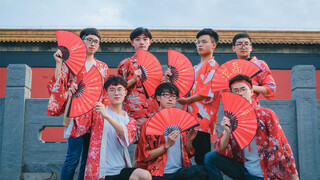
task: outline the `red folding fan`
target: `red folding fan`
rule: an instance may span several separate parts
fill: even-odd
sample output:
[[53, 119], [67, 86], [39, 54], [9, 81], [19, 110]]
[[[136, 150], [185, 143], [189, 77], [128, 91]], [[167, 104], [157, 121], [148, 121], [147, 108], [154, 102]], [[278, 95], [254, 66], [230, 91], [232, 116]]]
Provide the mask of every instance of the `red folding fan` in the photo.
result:
[[71, 32], [65, 31], [56, 31], [56, 35], [58, 44], [58, 49], [60, 49], [62, 53], [62, 58], [70, 70], [73, 74], [74, 75], [78, 74], [78, 73], [84, 65], [86, 60], [86, 47], [84, 43], [79, 36]]
[[78, 88], [76, 92], [73, 94], [70, 106], [67, 117], [74, 117], [79, 116], [87, 112], [93, 108], [95, 103], [98, 102], [99, 99], [101, 95], [103, 86], [103, 82], [101, 74], [95, 66], [92, 66], [88, 72], [78, 84]]
[[142, 72], [141, 79], [141, 81], [145, 90], [147, 94], [147, 97], [153, 96], [157, 87], [161, 82], [161, 78], [163, 77], [163, 73], [161, 65], [157, 58], [150, 53], [146, 51], [142, 50], [137, 50], [137, 60], [139, 68]]
[[194, 80], [195, 76], [193, 67], [191, 63], [188, 58], [184, 55], [176, 51], [172, 50], [168, 50], [168, 67], [171, 69], [172, 75], [170, 78], [171, 82], [176, 85], [179, 90], [179, 97], [182, 97], [188, 93], [192, 87]]
[[244, 98], [237, 94], [228, 92], [225, 92], [221, 94], [221, 100], [223, 104], [224, 110], [224, 115], [230, 119], [230, 124], [231, 124], [230, 128], [234, 137], [236, 140], [240, 148], [242, 149], [248, 145], [252, 140], [254, 137], [256, 133], [257, 125], [257, 117], [253, 108], [251, 104]]
[[146, 130], [146, 135], [162, 135], [166, 136], [170, 134], [171, 132], [175, 130], [179, 130], [182, 132], [186, 131], [192, 128], [199, 126], [199, 124], [195, 117], [193, 116], [189, 113], [178, 108], [168, 108], [160, 111], [151, 117], [147, 125]]
[[261, 69], [255, 64], [247, 60], [235, 59], [236, 60], [231, 60], [221, 65], [216, 71], [212, 79], [212, 91], [214, 92], [227, 89], [229, 88], [229, 80], [234, 77], [241, 74], [241, 75], [245, 75], [251, 78], [255, 76], [261, 72]]

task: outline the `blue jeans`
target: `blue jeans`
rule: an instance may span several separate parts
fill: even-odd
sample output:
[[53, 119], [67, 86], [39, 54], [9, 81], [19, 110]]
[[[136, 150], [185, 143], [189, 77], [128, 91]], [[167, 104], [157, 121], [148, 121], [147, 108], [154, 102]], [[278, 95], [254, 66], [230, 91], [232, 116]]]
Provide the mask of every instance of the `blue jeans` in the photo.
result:
[[73, 180], [73, 175], [74, 177], [75, 170], [79, 162], [81, 154], [82, 154], [80, 170], [78, 178], [78, 180], [82, 180], [84, 179], [85, 167], [87, 159], [88, 152], [90, 140], [90, 134], [86, 134], [82, 136], [75, 138], [69, 138], [68, 141], [68, 147], [66, 159], [62, 168], [61, 173], [61, 180]]
[[223, 180], [223, 177], [220, 171], [221, 171], [226, 175], [233, 179], [255, 180], [263, 180], [263, 178], [250, 175], [244, 165], [244, 164], [235, 160], [234, 159], [223, 156], [216, 152], [210, 152], [205, 155], [204, 164], [206, 169], [208, 173], [209, 180]]

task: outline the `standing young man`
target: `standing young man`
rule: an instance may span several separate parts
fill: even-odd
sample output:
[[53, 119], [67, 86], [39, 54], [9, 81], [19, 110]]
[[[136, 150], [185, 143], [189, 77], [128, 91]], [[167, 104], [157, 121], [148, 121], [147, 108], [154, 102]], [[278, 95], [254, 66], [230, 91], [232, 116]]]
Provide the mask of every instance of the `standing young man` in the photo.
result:
[[[217, 151], [207, 153], [205, 157], [205, 166], [208, 172], [209, 179], [222, 180], [223, 178], [220, 171], [234, 179], [299, 179], [294, 159], [291, 148], [285, 136], [278, 119], [272, 110], [253, 104], [258, 120], [256, 135], [249, 145], [241, 151], [236, 141], [231, 133], [230, 126], [230, 120], [225, 115], [220, 125], [223, 127], [223, 131], [219, 138], [215, 143], [215, 150]], [[232, 92], [241, 96], [252, 103], [253, 90], [252, 83], [249, 77], [242, 75], [237, 75], [229, 81], [229, 87]]]
[[[156, 102], [153, 97], [147, 98], [146, 93], [142, 85], [142, 82], [140, 81], [142, 72], [138, 67], [137, 60], [137, 55], [136, 53], [131, 57], [127, 58], [121, 61], [118, 67], [118, 76], [122, 77], [126, 79], [128, 83], [128, 88], [127, 86], [128, 93], [123, 104], [124, 110], [128, 113], [130, 117], [134, 118], [137, 122], [137, 133], [136, 140], [138, 140], [140, 133], [140, 128], [142, 124], [145, 120], [151, 116], [156, 112], [158, 107]], [[134, 47], [135, 51], [139, 50], [143, 50], [147, 51], [152, 42], [152, 37], [151, 32], [147, 28], [139, 27], [135, 29], [130, 33], [130, 41], [132, 46]], [[136, 146], [131, 145], [129, 149], [136, 154]], [[136, 159], [134, 155], [133, 162], [133, 166], [137, 166]]]
[[[137, 60], [137, 54], [134, 54], [132, 57], [124, 59], [120, 63], [118, 67], [118, 76], [122, 77], [126, 79], [128, 83], [128, 93], [123, 104], [125, 112], [128, 112], [129, 116], [137, 120], [138, 126], [138, 135], [139, 133], [141, 124], [149, 117], [154, 114], [157, 110], [157, 106], [156, 102], [153, 97], [147, 98], [146, 93], [142, 85], [141, 78], [141, 71], [138, 67]], [[135, 29], [131, 32], [130, 37], [131, 44], [135, 50], [143, 50], [147, 51], [152, 42], [151, 41], [152, 37], [151, 32], [146, 28], [140, 27]]]
[[[193, 141], [196, 135], [196, 131], [193, 129], [188, 132], [179, 133], [181, 131], [173, 131], [167, 136], [160, 135], [162, 136], [145, 135], [146, 130], [147, 122], [146, 120], [141, 127], [141, 132], [138, 145], [138, 153], [137, 159], [139, 164], [144, 165], [147, 170], [151, 173], [154, 179], [168, 179], [172, 180], [181, 179], [206, 179], [206, 173], [205, 169], [201, 166], [194, 165], [190, 166], [191, 165], [189, 157], [193, 155], [192, 141]], [[179, 96], [179, 91], [177, 87], [171, 83], [161, 83], [157, 88], [155, 92], [155, 96], [159, 104], [159, 111], [163, 109], [169, 108], [173, 108], [175, 105]]]
[[145, 170], [137, 168], [131, 168], [131, 163], [127, 147], [132, 143], [135, 137], [137, 123], [133, 118], [129, 117], [127, 113], [122, 110], [122, 104], [127, 94], [127, 83], [123, 78], [111, 75], [107, 80], [104, 85], [107, 97], [110, 100], [110, 104], [106, 107], [102, 102], [97, 102], [94, 107], [92, 131], [87, 163], [86, 168], [85, 178], [94, 180], [98, 179], [117, 180], [127, 179], [142, 180], [151, 180], [151, 176], [149, 172]]
[[194, 66], [195, 76], [195, 81], [190, 93], [190, 97], [181, 97], [178, 101], [180, 104], [185, 105], [186, 110], [199, 120], [200, 125], [197, 130], [199, 130], [195, 139], [193, 142], [193, 146], [195, 150], [195, 160], [198, 165], [203, 165], [204, 155], [211, 150], [211, 134], [215, 134], [215, 128], [217, 120], [217, 114], [219, 106], [219, 92], [212, 93], [211, 88], [211, 80], [215, 72], [219, 65], [215, 60], [213, 56], [214, 49], [215, 49], [219, 40], [219, 37], [217, 32], [211, 29], [201, 29], [196, 36], [197, 39], [195, 45], [196, 43], [197, 50], [201, 58], [200, 63]]
[[[101, 36], [99, 31], [94, 28], [85, 28], [80, 33], [80, 37], [84, 42], [87, 51], [87, 55], [85, 65], [76, 77], [69, 70], [65, 63], [63, 63], [62, 57], [62, 53], [59, 49], [53, 54], [56, 62], [55, 74], [48, 84], [48, 88], [50, 97], [47, 109], [47, 114], [50, 116], [58, 116], [64, 113], [66, 104], [68, 97], [68, 90], [73, 84], [73, 91], [75, 91], [77, 87], [76, 83], [83, 78], [92, 66], [96, 66], [103, 77], [105, 81], [109, 74], [108, 66], [104, 63], [94, 58], [94, 55], [100, 46]], [[78, 178], [79, 179], [83, 179], [84, 175], [86, 161], [90, 138], [90, 128], [92, 121], [92, 114], [91, 111], [81, 116], [64, 121], [64, 126], [66, 127], [65, 138], [68, 138], [68, 149], [66, 159], [61, 171], [61, 179], [69, 180], [73, 178], [75, 170], [79, 162], [82, 153], [80, 172]], [[102, 101], [107, 105], [108, 100], [102, 96]]]
[[268, 66], [263, 60], [258, 60], [255, 56], [251, 57], [250, 55], [252, 50], [252, 44], [251, 37], [246, 33], [238, 33], [238, 34], [234, 36], [232, 49], [237, 54], [238, 58], [239, 59], [243, 59], [248, 60], [254, 63], [258, 66], [259, 66], [262, 71], [262, 72], [252, 78], [253, 89], [254, 93], [252, 97], [254, 102], [254, 103], [259, 104], [257, 98], [261, 93], [266, 99], [271, 100], [273, 100], [276, 92], [276, 85], [274, 79]]

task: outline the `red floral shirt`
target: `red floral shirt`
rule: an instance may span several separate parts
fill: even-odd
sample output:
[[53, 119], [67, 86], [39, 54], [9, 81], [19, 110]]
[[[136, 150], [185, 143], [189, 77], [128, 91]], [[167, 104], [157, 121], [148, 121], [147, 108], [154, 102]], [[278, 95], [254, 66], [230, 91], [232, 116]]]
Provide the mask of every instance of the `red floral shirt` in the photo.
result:
[[[251, 79], [252, 81], [252, 85], [255, 85], [264, 87], [267, 89], [268, 93], [263, 95], [266, 99], [271, 100], [273, 100], [275, 96], [276, 90], [276, 84], [270, 70], [268, 66], [263, 60], [258, 60], [254, 55], [250, 61], [256, 64], [256, 65], [263, 71]], [[260, 93], [254, 92], [254, 94], [252, 97], [253, 101], [259, 103], [256, 101], [258, 101], [257, 99]]]
[[[135, 119], [142, 118], [147, 118], [153, 115], [158, 109], [158, 105], [156, 101], [153, 97], [146, 98], [146, 94], [141, 82], [142, 81], [138, 81], [128, 89], [128, 93], [123, 104], [124, 108], [125, 111], [128, 112], [129, 116], [135, 118]], [[121, 61], [118, 67], [118, 76], [125, 78], [128, 81], [133, 79], [134, 75], [134, 71], [138, 70], [137, 57], [136, 53], [135, 55], [130, 58], [127, 58]]]
[[[160, 155], [156, 158], [145, 163], [144, 161], [150, 154], [152, 150], [164, 145], [166, 141], [164, 136], [160, 136], [148, 135], [145, 134], [148, 120], [147, 120], [142, 124], [141, 128], [141, 132], [140, 137], [138, 142], [137, 155], [137, 160], [139, 164], [145, 167], [150, 172], [152, 176], [163, 176], [164, 174], [164, 170], [167, 160], [167, 152], [164, 153]], [[193, 156], [194, 152], [193, 148], [191, 146], [191, 151], [188, 156], [188, 154], [186, 150], [187, 140], [187, 133], [185, 132], [181, 134], [181, 141], [182, 166], [184, 167], [189, 166], [191, 165], [189, 157]]]
[[[87, 160], [85, 174], [85, 180], [93, 180], [104, 179], [104, 175], [100, 175], [100, 168], [104, 168], [105, 169], [107, 167], [101, 167], [100, 163], [101, 159], [101, 155], [105, 155], [100, 153], [106, 153], [106, 155], [107, 156], [112, 156], [112, 152], [108, 152], [108, 148], [106, 152], [102, 152], [101, 144], [103, 136], [107, 136], [104, 133], [104, 123], [107, 121], [100, 115], [101, 114], [94, 111], [93, 112], [93, 122], [92, 126], [90, 143], [89, 147]], [[123, 146], [128, 146], [132, 143], [135, 138], [137, 126], [137, 124], [136, 120], [130, 117], [128, 117], [130, 121], [126, 124], [124, 126], [125, 137], [121, 136], [118, 132], [117, 135], [117, 139], [120, 144], [127, 144]], [[126, 160], [127, 166], [128, 167], [132, 166]], [[107, 137], [110, 138], [114, 138], [112, 137]]]
[[[255, 106], [255, 110], [258, 120], [258, 125], [256, 135], [256, 142], [258, 147], [258, 151], [260, 162], [261, 167], [264, 179], [268, 179], [268, 177], [272, 179], [290, 179], [290, 173], [298, 175], [296, 168], [295, 162], [291, 148], [288, 142], [280, 125], [278, 118], [272, 110], [258, 106]], [[215, 143], [214, 146], [216, 151], [220, 154], [228, 157], [233, 158], [238, 161], [242, 162], [246, 161], [242, 150], [240, 150], [232, 134], [230, 136], [228, 144], [226, 148], [221, 152], [219, 152], [220, 142], [223, 135], [225, 132], [224, 130], [223, 132]]]
[[[52, 116], [58, 116], [64, 113], [66, 104], [68, 97], [68, 89], [73, 83], [77, 83], [81, 81], [87, 72], [87, 71], [84, 65], [80, 72], [75, 77], [69, 70], [67, 66], [63, 63], [61, 68], [61, 72], [56, 81], [54, 75], [47, 85], [49, 92], [50, 97], [47, 109], [47, 115]], [[89, 112], [80, 116], [73, 118], [73, 125], [72, 130], [69, 137], [78, 137], [85, 134], [90, 132], [90, 128], [92, 123], [92, 109]], [[97, 68], [101, 74], [103, 78], [104, 82], [105, 82], [109, 75], [109, 70], [108, 66], [104, 63], [100, 61], [95, 59]], [[103, 91], [100, 100], [103, 104], [108, 105], [109, 101], [106, 96], [105, 91]]]
[[[195, 81], [190, 93], [190, 97], [196, 94], [201, 95], [208, 98], [188, 104], [183, 106], [183, 108], [190, 113], [195, 117], [196, 117], [199, 122], [200, 126], [198, 128], [200, 131], [212, 134], [216, 131], [215, 130], [217, 119], [217, 115], [219, 107], [219, 103], [220, 99], [219, 92], [212, 94], [211, 85], [211, 80], [219, 65], [214, 59], [214, 57], [203, 63], [197, 73], [195, 79]], [[193, 67], [196, 69], [201, 65], [199, 64]]]

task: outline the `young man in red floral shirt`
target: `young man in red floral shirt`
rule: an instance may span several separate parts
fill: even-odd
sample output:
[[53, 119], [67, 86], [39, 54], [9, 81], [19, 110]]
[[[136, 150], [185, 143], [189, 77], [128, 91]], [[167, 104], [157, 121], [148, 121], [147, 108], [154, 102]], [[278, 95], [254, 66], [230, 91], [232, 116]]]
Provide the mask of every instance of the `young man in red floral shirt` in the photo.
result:
[[276, 90], [276, 85], [274, 79], [268, 66], [265, 61], [261, 60], [258, 60], [255, 56], [251, 57], [252, 47], [252, 41], [250, 36], [246, 33], [238, 33], [238, 34], [234, 36], [232, 49], [236, 53], [238, 58], [240, 59], [244, 59], [250, 61], [254, 63], [263, 71], [251, 79], [252, 81], [253, 86], [252, 88], [254, 93], [252, 97], [253, 101], [253, 103], [258, 104], [259, 104], [258, 100], [257, 99], [260, 94], [262, 94], [265, 98], [269, 100], [273, 100], [275, 96]]
[[[139, 139], [137, 155], [137, 159], [139, 164], [143, 166], [150, 172], [154, 179], [170, 179], [174, 180], [179, 179], [206, 179], [206, 172], [203, 166], [195, 165], [191, 165], [189, 158], [193, 156], [193, 150], [192, 143], [197, 133], [195, 129], [193, 129], [188, 132], [173, 131], [167, 136], [160, 135], [162, 136], [147, 135], [145, 134], [148, 121], [145, 121], [141, 127], [141, 134]], [[159, 104], [159, 110], [169, 108], [173, 108], [175, 105], [179, 96], [179, 91], [177, 87], [171, 83], [161, 83], [157, 88], [155, 92], [155, 96]]]
[[249, 145], [249, 146], [241, 150], [233, 136], [230, 129], [230, 120], [225, 115], [220, 125], [223, 127], [223, 131], [214, 146], [216, 151], [207, 153], [205, 157], [205, 166], [208, 172], [209, 179], [219, 180], [223, 179], [221, 171], [225, 174], [234, 179], [299, 179], [292, 151], [281, 127], [278, 119], [274, 112], [269, 109], [261, 107], [256, 104], [252, 104], [252, 98], [254, 91], [252, 87], [252, 83], [249, 77], [242, 75], [237, 75], [229, 81], [229, 87], [232, 92], [241, 96], [250, 102], [254, 107], [257, 117], [258, 122], [256, 135]]

